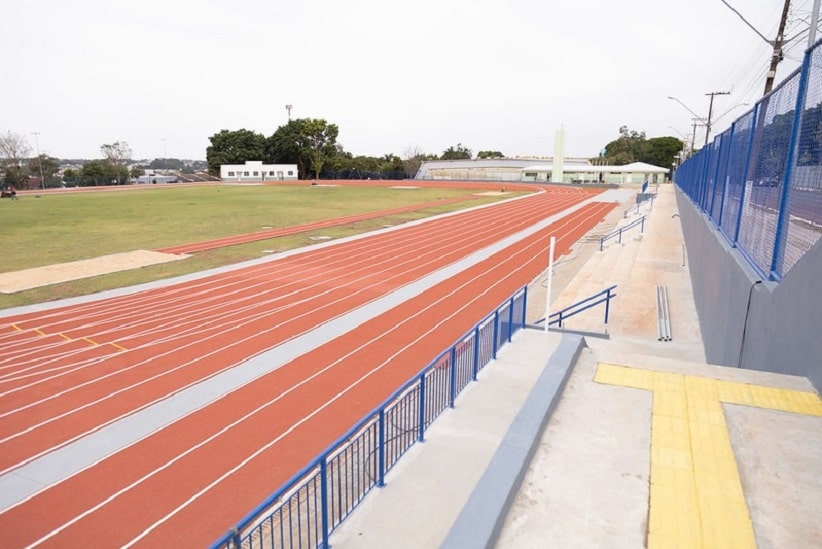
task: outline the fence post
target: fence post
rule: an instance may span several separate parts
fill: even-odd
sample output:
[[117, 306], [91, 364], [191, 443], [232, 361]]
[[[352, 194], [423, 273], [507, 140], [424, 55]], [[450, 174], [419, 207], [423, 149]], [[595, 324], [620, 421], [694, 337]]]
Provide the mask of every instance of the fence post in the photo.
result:
[[424, 439], [425, 419], [425, 371], [420, 376], [420, 381], [419, 418], [419, 426], [418, 441], [423, 443]]
[[606, 298], [605, 311], [604, 324], [608, 324], [609, 310], [611, 295], [611, 289], [610, 287], [606, 289]]
[[493, 336], [492, 355], [492, 359], [496, 359], [498, 343], [499, 331], [499, 312], [497, 309], [494, 313], [494, 323]]
[[747, 182], [748, 172], [750, 168], [754, 139], [759, 111], [761, 103], [756, 103], [752, 112], [751, 127], [749, 133], [749, 140], [746, 148], [745, 167], [742, 179], [742, 191], [739, 198], [739, 206], [735, 222], [735, 226], [733, 238], [733, 247], [737, 246], [741, 224], [747, 188]]
[[510, 300], [509, 308], [508, 331], [508, 336], [507, 341], [510, 343], [512, 340], [513, 331], [514, 309], [514, 296]]
[[383, 407], [379, 413], [378, 440], [378, 461], [379, 459], [378, 468], [378, 481], [377, 486], [382, 488], [385, 484], [384, 480], [385, 470], [385, 411]]
[[789, 218], [786, 208], [791, 178], [798, 145], [802, 114], [802, 108], [804, 104], [808, 85], [808, 75], [810, 71], [810, 60], [813, 50], [809, 49], [804, 54], [793, 118], [793, 123], [784, 172], [781, 183], [779, 209], [772, 260], [770, 270], [770, 279], [775, 280], [781, 279], [780, 266], [784, 258], [786, 234], [785, 228]]
[[527, 285], [523, 287], [522, 306], [522, 315], [521, 321], [520, 328], [524, 328], [526, 324], [527, 316], [527, 305], [528, 289]]
[[641, 219], [641, 234], [644, 234], [644, 228], [646, 217], [647, 216], [643, 216]]
[[480, 326], [476, 326], [474, 332], [474, 339], [473, 362], [473, 373], [472, 378], [476, 382], [479, 366], [480, 336], [479, 327]]
[[321, 488], [321, 517], [322, 539], [322, 548], [327, 549], [330, 547], [329, 542], [328, 519], [328, 511], [327, 464], [327, 460], [326, 456], [323, 456], [320, 462]]
[[449, 369], [449, 407], [454, 408], [455, 395], [456, 391], [456, 345], [451, 347], [449, 355], [450, 368]]

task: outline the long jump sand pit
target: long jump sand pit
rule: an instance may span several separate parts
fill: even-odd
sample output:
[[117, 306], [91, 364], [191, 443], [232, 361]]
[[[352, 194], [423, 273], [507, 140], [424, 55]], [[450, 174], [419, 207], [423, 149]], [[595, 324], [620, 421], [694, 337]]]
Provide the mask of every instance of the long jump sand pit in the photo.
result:
[[42, 286], [126, 270], [184, 259], [187, 255], [172, 254], [146, 250], [136, 250], [67, 263], [57, 264], [5, 273], [0, 273], [0, 293], [10, 294]]

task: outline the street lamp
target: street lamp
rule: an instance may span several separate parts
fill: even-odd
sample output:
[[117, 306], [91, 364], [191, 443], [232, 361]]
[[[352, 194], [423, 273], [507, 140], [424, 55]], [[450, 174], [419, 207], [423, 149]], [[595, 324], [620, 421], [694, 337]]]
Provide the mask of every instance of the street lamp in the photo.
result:
[[40, 132], [32, 132], [35, 138], [36, 148], [38, 156], [38, 161], [41, 178], [41, 188], [45, 190], [45, 181], [43, 173], [42, 160], [42, 156], [40, 155], [39, 142], [38, 135], [39, 137]]

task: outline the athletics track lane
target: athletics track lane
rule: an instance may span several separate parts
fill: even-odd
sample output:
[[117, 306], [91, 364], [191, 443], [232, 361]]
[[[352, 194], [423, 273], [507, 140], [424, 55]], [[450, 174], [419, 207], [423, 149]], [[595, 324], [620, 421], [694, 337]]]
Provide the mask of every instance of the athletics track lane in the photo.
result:
[[[0, 373], [0, 472], [8, 471], [106, 424], [306, 331], [348, 310], [371, 300], [530, 224], [532, 216], [553, 214], [580, 200], [575, 192], [544, 196], [539, 200], [517, 200], [503, 207], [484, 208], [467, 217], [458, 215], [374, 237], [362, 239], [250, 268], [151, 292], [9, 319], [15, 329], [0, 340]], [[92, 341], [102, 344], [66, 353], [78, 341]], [[42, 333], [60, 334], [56, 344], [42, 339]], [[109, 351], [100, 357], [100, 346]]]
[[[220, 424], [210, 421], [198, 421], [191, 417], [191, 424], [187, 430], [181, 428], [188, 422], [189, 418], [171, 426], [165, 431], [182, 429], [183, 430], [178, 433], [179, 437], [167, 437], [164, 443], [160, 445], [160, 449], [153, 451], [139, 451], [135, 448], [122, 452], [113, 456], [94, 468], [95, 471], [104, 471], [106, 466], [110, 466], [120, 460], [125, 460], [125, 462], [116, 467], [108, 474], [103, 473], [101, 478], [97, 472], [97, 478], [94, 482], [90, 482], [86, 476], [89, 472], [84, 473], [60, 485], [62, 487], [69, 485], [73, 483], [78, 483], [78, 487], [69, 490], [67, 499], [71, 499], [79, 493], [84, 491], [88, 493], [89, 484], [100, 489], [102, 493], [96, 496], [101, 499], [105, 494], [114, 492], [106, 483], [113, 481], [118, 482], [127, 482], [136, 463], [144, 461], [158, 453], [161, 461], [165, 450], [165, 460], [172, 456], [177, 456], [182, 455], [183, 451], [179, 448], [174, 448], [168, 449], [169, 442], [177, 442], [180, 438], [185, 439], [185, 435], [196, 431], [200, 431], [204, 428]], [[197, 476], [193, 473], [211, 474], [210, 468], [215, 455], [221, 458], [234, 456], [233, 454], [219, 451], [220, 448], [235, 448], [235, 445], [231, 443], [213, 443], [218, 447], [216, 454], [212, 454], [212, 458], [207, 459], [208, 466], [202, 465], [198, 466], [184, 467], [182, 472], [178, 471], [169, 478], [163, 481], [153, 490], [148, 492], [148, 500], [167, 502], [174, 499], [170, 493], [168, 496], [160, 496], [163, 488], [167, 490], [177, 490], [176, 483], [181, 479], [185, 479], [191, 476]], [[371, 399], [366, 401], [361, 398], [355, 402], [361, 406], [357, 410], [355, 416], [351, 418], [347, 417], [342, 417], [342, 414], [334, 414], [334, 419], [339, 420], [339, 429], [345, 430], [357, 419], [362, 416], [364, 412], [372, 408], [375, 403], [378, 402], [400, 382], [394, 383], [395, 379], [392, 378], [393, 385], [389, 387], [384, 386], [381, 381], [376, 387], [382, 387], [387, 393], [378, 396], [376, 392], [369, 390], [367, 396]], [[424, 352], [434, 348], [440, 349], [451, 343], [456, 336], [448, 334], [443, 341], [438, 341], [432, 345], [428, 344], [424, 344], [421, 349], [417, 346], [412, 352], [413, 360], [406, 359], [406, 368], [411, 368], [415, 371], [427, 362], [420, 358]], [[318, 407], [311, 399], [303, 395], [301, 398], [294, 400], [294, 396], [288, 403], [284, 403], [285, 410], [313, 410]], [[231, 505], [218, 506], [223, 510], [233, 513], [229, 522], [233, 522], [236, 518], [262, 498], [263, 497], [251, 496], [251, 504], [243, 506], [238, 501], [237, 506]], [[312, 434], [308, 435], [308, 443], [314, 442], [318, 447], [307, 449], [307, 457], [303, 462], [296, 466], [296, 469], [312, 457], [331, 440], [317, 441], [319, 430], [315, 430]], [[236, 393], [233, 395], [229, 395], [223, 402], [227, 402], [231, 401], [230, 410], [241, 408], [246, 401], [248, 394], [244, 397]], [[263, 477], [257, 477], [266, 479], [265, 485], [261, 487], [264, 495], [280, 482], [289, 476], [290, 473], [282, 473], [284, 476], [279, 480], [272, 480], [272, 485], [267, 484], [273, 473], [269, 470]], [[511, 293], [515, 288], [521, 286], [523, 282], [517, 281], [512, 281], [508, 287], [501, 291], [503, 295], [501, 297], [493, 296], [495, 297], [488, 296], [489, 299], [493, 299], [495, 305], [505, 297]], [[90, 526], [85, 525], [85, 520], [77, 523], [77, 525], [68, 529], [65, 533], [61, 533], [60, 540], [71, 539], [62, 536], [68, 535], [69, 531], [79, 530], [81, 532], [85, 532], [88, 536]], [[255, 432], [270, 438], [270, 434], [260, 433], [262, 427], [269, 424], [255, 419], [254, 425], [250, 426], [252, 432], [245, 436], [249, 436]], [[281, 466], [288, 461], [282, 458], [290, 456], [289, 449], [278, 448], [280, 453], [275, 457], [275, 461]], [[466, 322], [472, 325], [477, 319], [488, 311], [489, 305], [483, 304], [484, 308], [481, 313], [466, 315]], [[272, 374], [282, 376], [295, 371], [296, 366], [292, 364], [286, 368], [282, 368], [276, 372]], [[326, 346], [326, 353], [330, 348], [332, 357], [339, 355], [339, 340], [331, 346]], [[238, 494], [229, 489], [227, 498], [219, 498], [219, 501], [224, 501], [227, 503], [231, 501], [231, 495], [246, 495], [245, 490], [238, 490], [243, 494]], [[373, 362], [372, 357], [376, 347], [372, 346], [368, 352], [368, 360], [359, 359], [359, 363], [365, 364]], [[33, 501], [43, 497], [56, 497], [52, 495], [57, 493], [58, 487], [35, 497]], [[386, 324], [385, 318], [368, 324], [377, 325], [376, 332], [380, 332]], [[539, 246], [539, 251], [536, 255], [544, 264], [544, 252], [546, 247], [544, 242]], [[282, 409], [280, 412], [274, 415], [272, 423], [285, 421]], [[27, 507], [31, 512], [31, 502], [13, 509], [11, 514], [15, 514]], [[113, 502], [112, 505], [106, 506], [98, 513], [112, 512], [111, 509], [116, 509], [118, 505]], [[322, 385], [319, 387], [312, 386], [310, 390], [304, 389], [310, 395], [321, 392]], [[151, 437], [137, 446], [154, 443], [161, 437]], [[404, 306], [399, 312], [399, 318], [406, 318], [409, 313]], [[491, 276], [491, 280], [509, 279], [498, 273]], [[133, 509], [136, 503], [132, 502], [125, 506], [122, 512], [129, 516], [125, 509]], [[471, 296], [482, 295], [476, 289], [472, 289], [467, 294]], [[95, 524], [100, 524], [93, 517], [98, 515], [95, 511], [88, 520]], [[320, 422], [322, 425], [329, 426], [334, 424], [326, 418]], [[443, 311], [437, 311], [433, 318], [442, 318], [444, 315]], [[131, 496], [127, 497], [125, 493], [122, 498], [117, 498], [118, 502], [128, 501]], [[258, 392], [263, 380], [252, 384]], [[212, 411], [215, 407], [211, 406], [202, 411], [203, 415]], [[433, 322], [430, 320], [423, 321], [421, 326], [430, 326]], [[494, 262], [502, 265], [503, 256], [498, 258], [494, 258]], [[252, 447], [259, 447], [260, 443], [256, 441], [249, 441]], [[454, 309], [453, 302], [445, 307], [448, 312]], [[409, 376], [405, 370], [400, 381], [405, 381]], [[529, 273], [528, 279], [533, 278], [539, 271], [539, 267], [533, 274]], [[180, 440], [182, 447], [191, 443], [186, 440]], [[78, 508], [82, 508], [71, 504], [72, 512], [77, 512]], [[175, 525], [178, 519], [174, 519], [174, 522], [163, 523], [169, 526]], [[337, 394], [338, 390], [336, 386], [330, 390], [332, 394]], [[332, 439], [342, 431], [333, 431], [331, 438]], [[114, 519], [113, 524], [122, 524], [121, 519]], [[428, 296], [421, 297], [423, 303], [430, 300]], [[141, 517], [145, 514], [151, 515], [151, 513], [138, 512], [137, 514]], [[482, 282], [482, 287], [488, 287], [488, 281]], [[577, 231], [584, 226], [581, 224], [577, 223]], [[505, 269], [511, 270], [511, 264], [505, 265]], [[457, 331], [461, 332], [468, 328], [460, 327]], [[199, 520], [194, 521], [198, 524], [202, 523], [202, 515]], [[240, 437], [236, 442], [244, 441], [245, 437]], [[94, 538], [85, 538], [88, 539], [109, 539], [107, 538], [97, 538], [95, 534]], [[205, 541], [208, 542], [216, 536], [211, 536]], [[393, 325], [393, 321], [388, 321], [386, 325]], [[119, 516], [119, 511], [114, 513], [113, 517]], [[405, 330], [404, 333], [410, 333], [414, 330]], [[277, 384], [269, 387], [281, 387], [281, 385]], [[130, 492], [136, 494], [141, 492], [136, 490]], [[299, 450], [303, 449], [301, 445], [296, 445]], [[517, 263], [521, 263], [520, 258], [516, 258]], [[146, 496], [146, 492], [142, 491], [144, 499]], [[269, 391], [263, 391], [263, 394], [267, 395]], [[60, 505], [56, 505], [51, 509], [56, 509]], [[5, 520], [9, 514], [7, 514], [2, 517]], [[187, 541], [191, 541], [191, 537], [186, 537]], [[58, 503], [63, 498], [57, 497]], [[37, 508], [38, 506], [35, 502], [33, 507]], [[142, 501], [138, 495], [137, 497], [138, 501]], [[100, 532], [100, 535], [110, 535]], [[216, 535], [222, 533], [217, 530]], [[103, 523], [109, 522], [107, 518]], [[222, 414], [217, 415], [222, 419]], [[78, 490], [81, 485], [83, 490]], [[179, 529], [179, 524], [174, 527]], [[302, 371], [296, 373], [302, 375]], [[184, 516], [183, 512], [178, 516]], [[159, 538], [168, 540], [171, 538]], [[350, 406], [351, 405], [346, 405], [346, 409]], [[571, 245], [572, 241], [566, 245]], [[108, 508], [108, 512], [103, 510]], [[93, 532], [97, 528], [92, 528]], [[580, 234], [585, 232], [586, 228]], [[600, 219], [596, 218], [595, 222]], [[287, 382], [285, 385], [290, 386]], [[88, 496], [94, 498], [93, 495]], [[579, 234], [574, 239], [578, 238]], [[212, 505], [206, 507], [212, 507]]]

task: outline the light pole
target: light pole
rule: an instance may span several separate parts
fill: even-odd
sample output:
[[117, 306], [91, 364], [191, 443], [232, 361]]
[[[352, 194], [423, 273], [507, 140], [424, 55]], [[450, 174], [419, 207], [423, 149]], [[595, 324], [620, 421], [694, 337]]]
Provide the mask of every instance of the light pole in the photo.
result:
[[35, 138], [36, 148], [38, 156], [38, 161], [41, 178], [41, 188], [45, 190], [45, 181], [43, 172], [42, 161], [42, 156], [40, 155], [39, 142], [38, 135], [39, 137], [40, 132], [32, 132]]
[[163, 152], [164, 156], [163, 161], [165, 175], [168, 175], [168, 162], [166, 146], [166, 138], [161, 138], [161, 139], [163, 143]]

